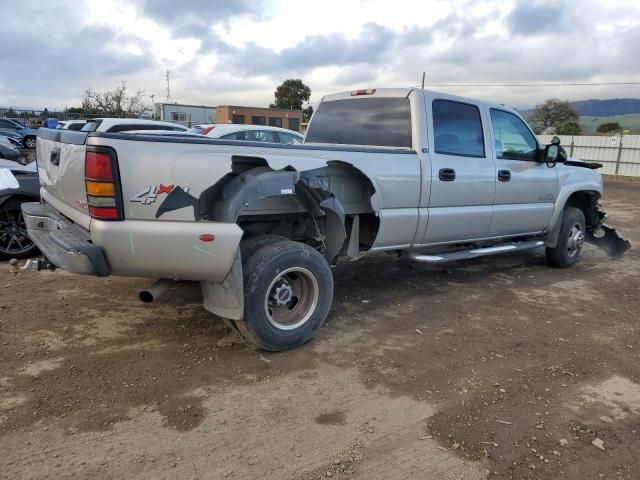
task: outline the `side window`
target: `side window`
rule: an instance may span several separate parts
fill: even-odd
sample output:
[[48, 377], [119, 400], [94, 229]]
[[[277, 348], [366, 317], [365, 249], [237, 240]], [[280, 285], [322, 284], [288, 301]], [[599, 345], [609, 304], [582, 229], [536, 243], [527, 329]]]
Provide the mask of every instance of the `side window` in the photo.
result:
[[534, 136], [523, 121], [514, 114], [500, 110], [495, 109], [491, 109], [490, 114], [493, 128], [496, 154], [497, 158], [504, 159], [527, 160], [536, 160], [538, 144]]
[[152, 126], [148, 126], [137, 124], [123, 124], [119, 125], [115, 125], [111, 127], [107, 130], [107, 133], [114, 133], [145, 129], [146, 130], [156, 130]]
[[234, 114], [232, 117], [232, 123], [235, 124], [245, 124], [245, 116], [243, 115], [238, 115]]
[[266, 125], [266, 117], [264, 116], [252, 116], [252, 122], [250, 122], [254, 125]]
[[435, 145], [435, 152], [442, 154], [475, 157], [485, 157], [485, 151], [481, 118], [479, 109], [474, 105], [448, 100], [433, 100], [433, 122]]
[[16, 125], [11, 122], [1, 119], [0, 120], [0, 128], [3, 128], [15, 130], [16, 129]]
[[241, 141], [247, 140], [246, 135], [247, 131], [237, 131], [239, 132], [235, 132], [228, 134], [224, 135], [220, 137], [221, 139], [238, 140], [243, 140]]
[[288, 133], [282, 132], [278, 132], [279, 142], [279, 143], [288, 144], [298, 144], [302, 143], [302, 141], [298, 136]]
[[275, 142], [272, 131], [259, 130], [247, 131], [247, 140], [249, 141], [274, 143]]

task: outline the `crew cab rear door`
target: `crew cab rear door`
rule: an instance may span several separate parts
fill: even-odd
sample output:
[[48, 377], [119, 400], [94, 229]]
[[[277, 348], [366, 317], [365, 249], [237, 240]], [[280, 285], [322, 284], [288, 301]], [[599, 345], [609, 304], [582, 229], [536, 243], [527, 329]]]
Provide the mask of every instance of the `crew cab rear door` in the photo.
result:
[[515, 235], [542, 232], [549, 225], [558, 193], [558, 184], [557, 169], [547, 167], [545, 163], [539, 161], [537, 153], [539, 146], [536, 138], [523, 120], [515, 113], [497, 108], [490, 108], [488, 113], [491, 120], [491, 134], [493, 138], [493, 154], [495, 165], [495, 196], [492, 221], [489, 232], [490, 236]]
[[425, 105], [427, 112], [429, 139], [429, 157], [431, 161], [431, 188], [428, 211], [427, 232], [421, 244], [449, 243], [486, 238], [491, 220], [495, 186], [495, 166], [489, 151], [486, 147], [487, 141], [481, 109], [476, 105], [438, 94], [425, 93]]

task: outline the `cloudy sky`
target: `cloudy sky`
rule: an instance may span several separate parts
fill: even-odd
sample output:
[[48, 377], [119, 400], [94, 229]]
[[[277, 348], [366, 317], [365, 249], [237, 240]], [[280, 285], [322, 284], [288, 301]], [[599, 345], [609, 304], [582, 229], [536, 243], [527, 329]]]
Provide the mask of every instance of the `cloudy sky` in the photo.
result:
[[[636, 0], [482, 0], [433, 0], [429, 1], [377, 0], [51, 0], [0, 0], [0, 46], [0, 105], [52, 108], [79, 105], [83, 90], [111, 88], [125, 81], [129, 89], [143, 89], [157, 101], [166, 98], [164, 71], [171, 70], [171, 92], [174, 102], [202, 104], [236, 104], [266, 106], [273, 98], [274, 87], [286, 78], [300, 78], [312, 88], [311, 103], [317, 102], [323, 94], [356, 88], [419, 85], [422, 71], [426, 71], [427, 84], [467, 84], [640, 82], [640, 3]], [[433, 86], [437, 90], [503, 102], [519, 107], [530, 106], [551, 96], [570, 99], [640, 97], [640, 85], [618, 86], [590, 86], [537, 87]]]

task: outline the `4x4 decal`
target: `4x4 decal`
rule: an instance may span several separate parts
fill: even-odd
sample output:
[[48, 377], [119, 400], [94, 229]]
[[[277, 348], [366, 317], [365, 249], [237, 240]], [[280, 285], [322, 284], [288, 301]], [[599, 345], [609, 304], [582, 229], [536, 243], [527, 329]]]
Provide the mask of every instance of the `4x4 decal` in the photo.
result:
[[[147, 187], [141, 191], [130, 197], [129, 201], [133, 203], [140, 203], [144, 205], [149, 205], [154, 203], [160, 194], [170, 194], [177, 187], [173, 184], [169, 185], [160, 184]], [[187, 185], [179, 188], [188, 193], [190, 189]]]

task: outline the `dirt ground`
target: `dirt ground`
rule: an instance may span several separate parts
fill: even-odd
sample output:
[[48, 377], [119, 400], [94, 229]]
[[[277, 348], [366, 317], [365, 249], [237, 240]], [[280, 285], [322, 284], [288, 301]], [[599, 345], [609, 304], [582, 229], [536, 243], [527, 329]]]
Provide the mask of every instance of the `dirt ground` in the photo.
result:
[[[578, 265], [568, 271], [546, 268], [542, 251], [438, 267], [407, 264], [389, 255], [377, 255], [335, 268], [336, 298], [328, 323], [316, 340], [296, 351], [274, 354], [254, 351], [199, 305], [198, 288], [179, 283], [161, 303], [146, 306], [137, 302], [137, 292], [148, 283], [143, 279], [79, 277], [61, 271], [9, 273], [9, 264], [0, 264], [0, 478], [65, 478], [414, 479], [640, 479], [640, 248], [636, 247], [620, 260], [610, 260], [596, 248], [587, 246]], [[640, 183], [608, 182], [605, 205], [613, 223], [636, 245], [640, 245]]]

